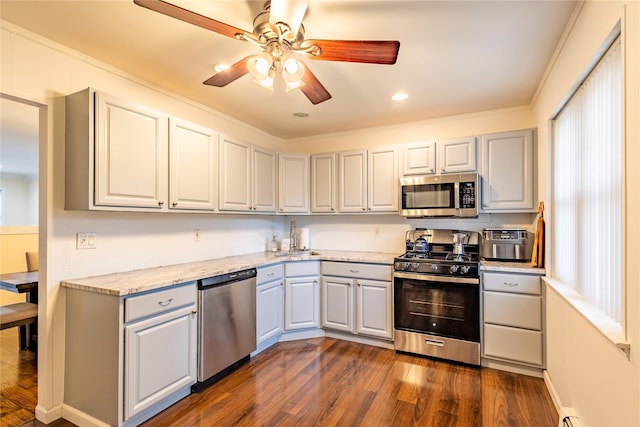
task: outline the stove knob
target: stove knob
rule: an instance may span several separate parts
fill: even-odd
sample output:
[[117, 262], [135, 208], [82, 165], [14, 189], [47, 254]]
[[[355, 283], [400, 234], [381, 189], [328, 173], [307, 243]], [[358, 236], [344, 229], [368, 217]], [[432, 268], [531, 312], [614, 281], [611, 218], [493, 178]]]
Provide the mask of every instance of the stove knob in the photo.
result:
[[438, 265], [436, 264], [432, 264], [431, 266], [431, 270], [434, 271], [438, 271]]
[[463, 274], [467, 274], [470, 271], [471, 267], [467, 265], [461, 267], [461, 271]]
[[412, 264], [411, 269], [414, 271], [418, 271], [419, 267], [420, 267], [420, 263], [416, 263], [418, 262]]
[[460, 267], [457, 265], [451, 265], [450, 268], [450, 273], [454, 273], [458, 272], [458, 271]]

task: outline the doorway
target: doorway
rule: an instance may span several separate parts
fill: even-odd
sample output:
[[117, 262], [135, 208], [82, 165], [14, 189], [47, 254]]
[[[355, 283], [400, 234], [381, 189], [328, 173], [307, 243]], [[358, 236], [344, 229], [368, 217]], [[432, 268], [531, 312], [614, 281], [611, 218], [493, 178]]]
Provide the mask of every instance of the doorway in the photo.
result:
[[[39, 222], [42, 200], [46, 200], [41, 193], [40, 165], [41, 115], [44, 105], [0, 93], [0, 273], [24, 272], [28, 270], [39, 270], [40, 234]], [[35, 408], [37, 404], [38, 374], [36, 347], [29, 339], [33, 336], [37, 337], [37, 329], [20, 326], [0, 330], [0, 354], [2, 361], [0, 377], [0, 402], [2, 406], [3, 426], [19, 426], [35, 418]], [[26, 293], [10, 290], [0, 290], [0, 305], [29, 301], [37, 302], [38, 285], [31, 296]], [[19, 327], [27, 332], [29, 348], [23, 348], [19, 335]], [[27, 252], [31, 262], [27, 263]]]

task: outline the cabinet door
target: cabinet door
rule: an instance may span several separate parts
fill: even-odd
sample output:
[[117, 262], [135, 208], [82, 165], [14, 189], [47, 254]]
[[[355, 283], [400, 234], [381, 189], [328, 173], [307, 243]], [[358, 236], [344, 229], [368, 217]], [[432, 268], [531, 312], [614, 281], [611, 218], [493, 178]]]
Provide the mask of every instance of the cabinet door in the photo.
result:
[[336, 180], [337, 176], [336, 169], [336, 153], [328, 153], [326, 154], [316, 154], [311, 156], [311, 212], [318, 213], [331, 213], [336, 212]]
[[319, 327], [319, 307], [320, 303], [319, 298], [319, 289], [318, 276], [299, 277], [285, 280], [285, 330], [292, 330]]
[[427, 141], [425, 142], [420, 142], [403, 145], [403, 176], [414, 175], [427, 175], [436, 173], [436, 141]]
[[368, 210], [375, 212], [397, 212], [399, 209], [399, 184], [397, 147], [388, 147], [373, 149], [368, 151], [368, 178], [367, 182], [368, 188]]
[[336, 212], [336, 153], [328, 153], [326, 154], [313, 154], [311, 157], [311, 212]]
[[124, 387], [124, 416], [125, 420], [149, 407], [173, 393], [196, 382], [197, 374], [197, 323], [194, 305], [126, 325], [124, 329], [125, 340]]
[[283, 288], [284, 284], [282, 279], [279, 279], [257, 286], [256, 291], [256, 318], [257, 342], [258, 344], [282, 332], [284, 325], [284, 314], [283, 307], [284, 303], [283, 292]]
[[391, 282], [364, 280], [360, 279], [356, 281], [357, 304], [356, 313], [357, 311], [356, 332], [359, 334], [391, 339], [393, 336], [393, 313], [392, 286]]
[[170, 180], [169, 191], [170, 209], [192, 209], [214, 211], [216, 206], [216, 183], [217, 171], [216, 153], [217, 133], [204, 127], [175, 118], [170, 118], [170, 159], [169, 166]]
[[167, 197], [168, 146], [167, 129], [167, 117], [159, 113], [102, 93], [95, 93], [95, 103], [97, 123], [95, 146], [95, 204], [107, 206], [142, 207], [161, 209], [164, 205]]
[[472, 172], [477, 170], [476, 137], [469, 137], [467, 138], [461, 138], [446, 140], [438, 142], [438, 165], [440, 173], [449, 173]]
[[219, 194], [219, 210], [249, 211], [251, 204], [251, 145], [240, 141], [234, 140], [226, 136], [221, 136], [220, 143], [220, 171]]
[[534, 194], [534, 155], [533, 130], [522, 130], [524, 131], [508, 132], [482, 136], [482, 210], [486, 212], [499, 211], [535, 211]]
[[366, 150], [358, 150], [347, 152], [339, 153], [339, 186], [340, 190], [339, 201], [339, 208], [341, 212], [363, 212], [367, 210], [367, 154]]
[[305, 154], [279, 154], [279, 211], [282, 213], [309, 213], [309, 155]]
[[353, 332], [353, 320], [354, 306], [353, 297], [354, 293], [353, 288], [353, 279], [340, 278], [336, 277], [323, 277], [322, 282], [322, 327], [329, 328], [349, 332]]
[[277, 157], [275, 152], [259, 147], [253, 146], [252, 151], [253, 166], [252, 171], [252, 186], [251, 184], [252, 196], [250, 210], [262, 212], [276, 212], [276, 185]]

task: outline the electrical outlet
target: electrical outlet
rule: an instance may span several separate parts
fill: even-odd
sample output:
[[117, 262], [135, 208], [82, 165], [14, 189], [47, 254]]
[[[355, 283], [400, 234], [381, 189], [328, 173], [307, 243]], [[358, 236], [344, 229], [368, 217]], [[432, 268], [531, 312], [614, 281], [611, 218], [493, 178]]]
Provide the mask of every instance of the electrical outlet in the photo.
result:
[[200, 239], [200, 230], [198, 229], [194, 229], [193, 232], [193, 240], [195, 241], [199, 241]]
[[76, 236], [76, 249], [96, 249], [96, 232], [78, 232]]

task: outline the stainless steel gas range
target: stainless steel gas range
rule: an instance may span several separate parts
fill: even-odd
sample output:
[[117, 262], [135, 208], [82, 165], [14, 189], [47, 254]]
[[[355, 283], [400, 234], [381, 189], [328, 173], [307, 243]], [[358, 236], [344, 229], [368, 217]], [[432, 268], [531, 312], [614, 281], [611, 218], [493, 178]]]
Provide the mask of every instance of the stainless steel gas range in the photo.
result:
[[396, 350], [475, 365], [480, 365], [480, 326], [479, 233], [471, 231], [432, 229], [416, 229], [406, 232], [406, 252], [394, 259], [394, 338]]

